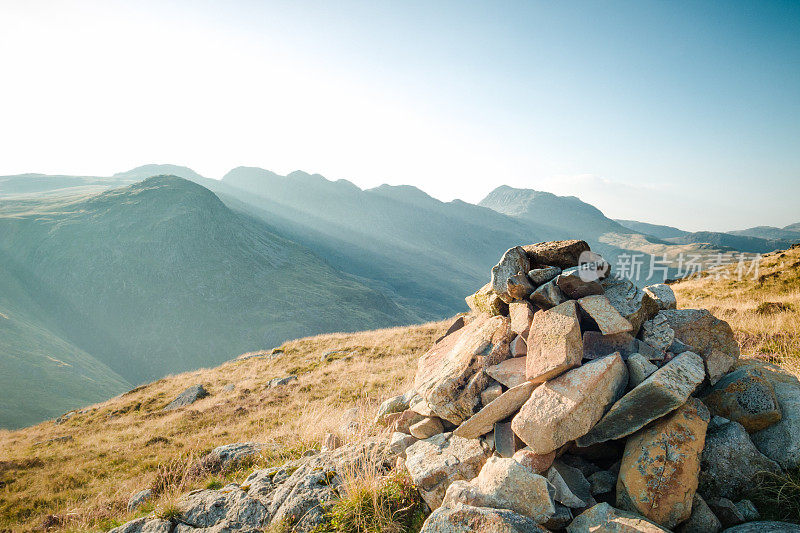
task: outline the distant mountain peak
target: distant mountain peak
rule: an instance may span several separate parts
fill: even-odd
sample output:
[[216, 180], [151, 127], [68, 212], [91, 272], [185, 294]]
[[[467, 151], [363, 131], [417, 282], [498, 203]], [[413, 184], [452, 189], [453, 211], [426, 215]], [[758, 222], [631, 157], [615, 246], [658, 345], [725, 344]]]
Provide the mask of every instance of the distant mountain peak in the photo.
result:
[[159, 175], [170, 175], [177, 176], [192, 180], [203, 179], [205, 178], [189, 167], [170, 164], [145, 164], [123, 172], [116, 173], [111, 177], [136, 180], [140, 180]]

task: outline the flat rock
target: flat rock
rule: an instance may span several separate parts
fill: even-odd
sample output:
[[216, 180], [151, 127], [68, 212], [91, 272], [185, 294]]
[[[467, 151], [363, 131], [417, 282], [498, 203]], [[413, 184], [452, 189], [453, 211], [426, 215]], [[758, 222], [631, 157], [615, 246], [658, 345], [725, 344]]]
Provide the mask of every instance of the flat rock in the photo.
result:
[[530, 300], [542, 309], [549, 309], [567, 301], [567, 297], [556, 284], [555, 279], [538, 287], [530, 296]]
[[633, 327], [629, 321], [620, 315], [618, 311], [613, 307], [608, 299], [605, 295], [599, 294], [581, 298], [577, 301], [581, 307], [594, 321], [603, 335], [611, 335], [621, 333], [627, 333], [631, 331]]
[[509, 287], [512, 286], [515, 291], [517, 280], [508, 281], [513, 277], [518, 274], [526, 275], [530, 269], [530, 261], [526, 252], [522, 247], [517, 246], [506, 251], [497, 265], [494, 266], [491, 271], [491, 285], [493, 292], [499, 296], [501, 300], [508, 303], [516, 299], [515, 296], [509, 293]]
[[581, 254], [590, 251], [589, 245], [584, 241], [580, 240], [563, 240], [561, 241], [552, 241], [526, 245], [522, 247], [528, 255], [531, 263], [538, 265], [547, 265], [554, 266], [564, 269], [574, 267], [580, 264]]
[[637, 514], [622, 510], [616, 509], [607, 503], [599, 503], [577, 516], [565, 530], [569, 533], [669, 533], [669, 531]]
[[526, 369], [527, 357], [515, 357], [506, 360], [496, 365], [490, 366], [485, 370], [488, 375], [500, 383], [509, 388], [514, 387], [526, 381]]
[[390, 435], [390, 439], [387, 445], [387, 450], [389, 454], [396, 456], [405, 457], [406, 449], [418, 441], [418, 439], [412, 435], [400, 432], [394, 432]]
[[635, 337], [643, 323], [657, 313], [658, 307], [653, 299], [633, 284], [630, 280], [616, 277], [609, 277], [601, 282], [606, 295], [614, 308], [633, 325], [632, 333]]
[[509, 309], [508, 304], [501, 299], [492, 289], [491, 283], [487, 283], [472, 295], [466, 297], [465, 300], [470, 309], [477, 313], [484, 313], [493, 316], [504, 316], [508, 314]]
[[555, 280], [556, 285], [568, 298], [575, 299], [579, 299], [591, 295], [602, 295], [604, 290], [601, 284], [598, 280], [581, 276], [579, 271], [565, 272], [557, 276]]
[[476, 478], [471, 481], [455, 481], [448, 488], [443, 502], [443, 506], [452, 506], [459, 503], [476, 506], [510, 510], [532, 519], [537, 523], [544, 523], [555, 513], [554, 504], [549, 492], [548, 483], [544, 477], [534, 473], [510, 458], [490, 457], [485, 464]]
[[656, 304], [659, 310], [675, 309], [677, 305], [677, 300], [673, 291], [669, 285], [663, 284], [656, 284], [645, 287], [643, 290]]
[[562, 272], [561, 268], [553, 266], [544, 266], [546, 267], [533, 269], [528, 272], [528, 278], [537, 287], [554, 279]]
[[164, 408], [165, 411], [173, 410], [190, 405], [199, 400], [208, 396], [209, 394], [203, 386], [202, 384], [196, 384], [186, 389], [182, 392], [166, 406]]
[[484, 407], [499, 397], [503, 393], [503, 389], [501, 383], [492, 383], [485, 389], [481, 393], [481, 403]]
[[692, 510], [689, 519], [681, 525], [677, 530], [678, 533], [717, 533], [722, 530], [722, 524], [700, 495], [695, 493], [692, 503]]
[[723, 497], [718, 498], [713, 498], [708, 500], [708, 506], [718, 518], [724, 527], [729, 527], [744, 523], [745, 519], [740, 510], [732, 500]]
[[553, 378], [572, 368], [580, 365], [583, 353], [581, 332], [576, 303], [572, 301], [568, 301], [551, 309], [536, 314], [533, 321], [528, 339], [528, 350], [526, 368], [526, 378], [530, 381], [542, 382]]
[[491, 431], [495, 423], [503, 420], [518, 411], [521, 406], [530, 398], [533, 391], [537, 385], [531, 382], [525, 382], [506, 391], [499, 397], [487, 405], [456, 428], [453, 434], [462, 438], [475, 439]]
[[218, 490], [201, 490], [191, 492], [181, 497], [176, 504], [181, 513], [180, 518], [181, 523], [194, 528], [208, 528], [215, 527], [221, 530], [255, 529], [265, 526], [269, 515], [265, 506], [257, 499], [250, 496], [237, 485], [233, 484]]
[[531, 451], [538, 454], [546, 454], [587, 433], [604, 414], [609, 405], [615, 402], [623, 392], [628, 381], [627, 368], [619, 353], [593, 361], [566, 373], [536, 388], [512, 421], [514, 432], [529, 446]]
[[171, 521], [150, 517], [141, 517], [109, 530], [109, 533], [172, 533], [174, 525]]
[[419, 533], [472, 533], [478, 531], [485, 533], [538, 533], [547, 531], [532, 520], [517, 513], [507, 510], [458, 504], [451, 507], [441, 507], [435, 510], [427, 519]]
[[556, 455], [555, 451], [544, 454], [537, 454], [527, 449], [524, 449], [516, 451], [512, 458], [519, 463], [533, 472], [540, 475], [546, 473], [552, 464]]
[[696, 399], [691, 399], [671, 414], [650, 425], [628, 438], [621, 464], [617, 488], [617, 507], [636, 512], [665, 527], [671, 529], [690, 517], [694, 495], [697, 489], [701, 455], [703, 450], [710, 413], [704, 404]]
[[530, 302], [524, 301], [515, 301], [508, 304], [511, 331], [522, 337], [526, 340], [529, 334], [530, 328], [536, 309]]
[[627, 358], [626, 363], [628, 367], [629, 376], [628, 389], [633, 389], [641, 383], [648, 377], [658, 370], [659, 368], [642, 355], [637, 353], [633, 353]]
[[701, 462], [701, 470], [699, 478], [699, 490], [707, 499], [707, 503], [711, 505], [710, 498], [727, 498], [735, 500], [746, 494], [758, 475], [763, 472], [779, 474], [780, 470], [778, 464], [762, 454], [752, 442], [743, 426], [736, 422], [730, 421], [708, 432]]
[[619, 438], [632, 434], [651, 422], [665, 415], [684, 404], [705, 377], [703, 362], [699, 355], [689, 352], [685, 352], [670, 361], [617, 401], [599, 422], [585, 435], [577, 439], [577, 445], [584, 447], [597, 443]]
[[442, 422], [438, 417], [427, 417], [422, 420], [410, 426], [409, 431], [411, 435], [418, 439], [425, 439], [433, 436], [437, 434], [443, 433], [444, 430]]
[[459, 424], [471, 416], [480, 403], [480, 393], [488, 383], [488, 378], [481, 369], [504, 360], [510, 355], [509, 346], [512, 336], [509, 319], [504, 317], [481, 315], [460, 330], [450, 335], [434, 346], [419, 359], [417, 373], [415, 377], [414, 388], [420, 396], [424, 398], [437, 416], [454, 424]]
[[703, 400], [714, 415], [721, 416], [739, 423], [750, 433], [758, 432], [780, 421], [782, 416], [781, 410], [773, 387], [763, 371], [753, 367], [744, 367], [731, 372], [720, 379]]
[[219, 461], [220, 467], [224, 469], [235, 466], [245, 460], [259, 456], [266, 445], [262, 443], [254, 442], [241, 442], [220, 446], [212, 450], [211, 454]]
[[477, 439], [465, 439], [449, 433], [443, 433], [424, 440], [418, 441], [406, 449], [406, 467], [415, 485], [430, 508], [435, 509], [440, 506], [447, 487], [455, 480], [470, 480], [477, 476], [486, 460], [486, 454]]
[[662, 312], [660, 312], [650, 320], [645, 321], [642, 325], [640, 332], [641, 339], [648, 344], [658, 350], [665, 352], [669, 350], [675, 340], [675, 334], [666, 317]]
[[604, 335], [598, 331], [586, 331], [583, 335], [583, 351], [585, 359], [596, 359], [617, 352], [625, 359], [633, 353], [639, 353], [649, 360], [660, 360], [664, 358], [664, 353], [656, 350], [652, 347], [627, 333], [620, 333], [612, 335]]
[[591, 485], [580, 470], [565, 464], [557, 459], [548, 470], [546, 476], [548, 480], [554, 489], [554, 499], [567, 507], [575, 509], [589, 506], [592, 501], [591, 494]]
[[705, 309], [662, 310], [659, 314], [665, 317], [669, 325], [673, 329], [676, 339], [690, 346], [704, 359], [708, 376], [712, 385], [730, 370], [740, 355], [740, 348], [734, 337], [731, 327], [727, 322], [718, 319]]

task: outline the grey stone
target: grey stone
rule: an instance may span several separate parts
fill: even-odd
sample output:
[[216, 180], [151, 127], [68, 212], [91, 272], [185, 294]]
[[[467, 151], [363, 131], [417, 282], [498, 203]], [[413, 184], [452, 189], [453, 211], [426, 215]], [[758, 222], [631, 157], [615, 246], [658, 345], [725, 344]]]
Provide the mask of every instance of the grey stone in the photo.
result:
[[718, 533], [722, 528], [722, 524], [703, 499], [699, 494], [695, 493], [692, 505], [692, 511], [689, 519], [679, 526], [677, 530], [678, 533]]
[[800, 525], [785, 522], [769, 521], [758, 521], [754, 522], [750, 522], [725, 529], [723, 533], [800, 533]]
[[561, 268], [553, 266], [545, 266], [547, 267], [533, 269], [528, 272], [528, 277], [533, 284], [537, 286], [537, 287], [554, 279], [562, 272]]
[[658, 350], [665, 352], [671, 347], [675, 339], [675, 334], [666, 317], [660, 312], [650, 320], [645, 321], [642, 325], [640, 333], [641, 339], [648, 344]]
[[510, 422], [498, 422], [494, 424], [493, 437], [494, 435], [495, 450], [500, 457], [507, 458], [513, 457], [517, 450], [516, 445], [517, 438], [512, 429]]
[[587, 280], [580, 276], [579, 271], [563, 272], [555, 278], [555, 285], [569, 298], [574, 299], [579, 299], [591, 295], [600, 295], [604, 293], [604, 289], [598, 280]]
[[284, 377], [276, 378], [271, 379], [268, 383], [268, 388], [274, 388], [280, 386], [286, 385], [291, 382], [297, 380], [297, 375], [289, 375]]
[[689, 397], [703, 380], [705, 375], [702, 358], [691, 352], [686, 352], [675, 358], [651, 375], [640, 384], [617, 401], [599, 422], [585, 435], [577, 439], [577, 444], [582, 447], [630, 435], [647, 424], [665, 415], [684, 404]]
[[542, 525], [549, 531], [563, 531], [569, 524], [573, 518], [572, 510], [566, 506], [556, 502], [555, 505], [555, 511], [552, 517]]
[[556, 306], [568, 300], [566, 296], [556, 284], [555, 280], [552, 280], [538, 287], [530, 296], [530, 300], [542, 309], [546, 310]]
[[454, 430], [453, 434], [462, 438], [474, 439], [493, 430], [494, 423], [501, 421], [515, 413], [529, 398], [536, 385], [528, 381], [508, 390], [495, 400], [484, 407]]
[[423, 525], [419, 533], [472, 533], [478, 531], [482, 533], [537, 533], [546, 532], [536, 522], [529, 518], [509, 510], [478, 507], [462, 504], [458, 504], [451, 507], [439, 507], [429, 516]]
[[749, 433], [753, 433], [765, 429], [781, 420], [782, 415], [773, 386], [762, 371], [753, 367], [744, 367], [731, 372], [720, 379], [703, 399], [706, 404], [714, 415], [718, 415], [742, 424]]
[[664, 353], [656, 350], [646, 343], [635, 338], [628, 333], [620, 333], [612, 335], [605, 335], [596, 331], [586, 331], [583, 336], [583, 351], [585, 359], [596, 359], [617, 352], [625, 359], [635, 353], [639, 353], [649, 360], [660, 360], [664, 358]]
[[595, 496], [612, 492], [616, 485], [617, 479], [617, 475], [610, 471], [606, 470], [600, 470], [590, 475], [588, 478], [590, 485], [591, 494]]
[[201, 383], [190, 387], [185, 390], [180, 394], [166, 406], [165, 405], [164, 410], [172, 410], [189, 405], [209, 395]]
[[641, 383], [648, 377], [658, 370], [658, 367], [652, 363], [641, 354], [637, 353], [630, 355], [626, 361], [628, 367], [629, 379], [628, 386], [631, 390]]
[[800, 384], [796, 377], [785, 372], [777, 366], [762, 362], [753, 362], [767, 377], [771, 383], [782, 412], [782, 419], [778, 423], [751, 435], [752, 441], [763, 454], [775, 461], [785, 470], [789, 471], [800, 467]]
[[669, 531], [646, 519], [637, 514], [617, 509], [606, 503], [599, 503], [578, 515], [566, 529], [567, 533], [669, 533]]
[[134, 494], [129, 500], [127, 505], [127, 509], [129, 513], [135, 511], [145, 503], [153, 498], [153, 494], [151, 489], [144, 489]]
[[505, 252], [500, 261], [491, 271], [491, 285], [493, 292], [499, 296], [504, 302], [508, 303], [512, 301], [516, 298], [509, 293], [509, 279], [516, 275], [522, 273], [524, 276], [530, 269], [530, 262], [527, 253], [520, 246], [509, 249]]
[[656, 284], [645, 287], [643, 290], [656, 304], [659, 310], [675, 309], [677, 305], [677, 300], [673, 291], [669, 285], [663, 284]]
[[658, 307], [654, 300], [629, 280], [615, 277], [609, 277], [601, 282], [606, 294], [613, 307], [633, 325], [632, 334], [635, 336], [644, 322], [654, 316], [658, 312]]
[[172, 521], [149, 517], [142, 517], [126, 523], [118, 527], [111, 529], [108, 533], [172, 533], [174, 528]]
[[259, 455], [266, 445], [261, 443], [251, 442], [243, 442], [220, 446], [212, 450], [211, 454], [217, 458], [220, 463], [220, 467], [224, 469], [237, 464], [247, 458]]
[[404, 411], [410, 407], [410, 403], [416, 394], [416, 391], [412, 390], [400, 395], [389, 398], [380, 404], [376, 417], [376, 421], [378, 424], [385, 425], [387, 416], [394, 413], [399, 413]]
[[407, 448], [418, 441], [417, 437], [401, 432], [393, 432], [390, 437], [387, 449], [391, 455], [405, 457]]
[[550, 241], [527, 245], [522, 247], [528, 255], [532, 264], [539, 265], [550, 265], [565, 269], [577, 266], [586, 253], [590, 251], [589, 245], [584, 241], [580, 240], [563, 240], [561, 241]]
[[741, 512], [734, 503], [729, 499], [722, 497], [720, 498], [713, 498], [708, 500], [707, 503], [710, 508], [718, 518], [724, 527], [731, 527], [743, 523], [745, 520]]
[[[315, 461], [309, 461], [301, 466], [294, 472], [278, 487], [273, 496], [269, 508], [269, 514], [273, 523], [283, 523], [291, 525], [292, 531], [309, 532], [325, 522], [324, 505], [336, 497], [336, 490], [341, 484], [341, 480], [334, 469], [326, 467]], [[341, 448], [331, 453], [346, 453], [345, 449]]]
[[250, 496], [237, 485], [233, 484], [226, 486], [219, 490], [200, 490], [191, 492], [181, 497], [176, 505], [181, 512], [180, 522], [194, 528], [207, 528], [216, 527], [220, 529], [234, 530], [241, 529], [255, 529], [265, 526], [269, 518], [269, 514], [265, 506], [258, 500]]
[[632, 326], [628, 320], [621, 316], [617, 310], [611, 305], [609, 299], [604, 295], [590, 295], [577, 300], [584, 311], [597, 325], [600, 331], [604, 335], [611, 335], [630, 332], [632, 330]]
[[557, 459], [547, 472], [547, 478], [555, 490], [554, 495], [555, 500], [570, 508], [582, 508], [588, 506], [591, 501], [591, 484], [578, 469], [567, 465]]
[[761, 517], [759, 512], [753, 503], [753, 502], [747, 499], [743, 499], [738, 502], [735, 502], [735, 505], [744, 519], [745, 522], [749, 522], [759, 520]]

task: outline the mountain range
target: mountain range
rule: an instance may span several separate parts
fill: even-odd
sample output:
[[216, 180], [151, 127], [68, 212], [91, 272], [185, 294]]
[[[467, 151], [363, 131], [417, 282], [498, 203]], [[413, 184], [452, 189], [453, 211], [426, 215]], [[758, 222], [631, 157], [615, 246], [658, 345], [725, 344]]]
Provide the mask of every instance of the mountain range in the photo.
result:
[[607, 218], [601, 211], [577, 198], [501, 186], [476, 205], [460, 201], [442, 202], [414, 187], [385, 185], [364, 191], [346, 180], [330, 181], [319, 175], [296, 172], [283, 176], [260, 168], [236, 167], [220, 180], [208, 179], [187, 168], [171, 165], [148, 165], [108, 177], [27, 175], [0, 177], [0, 421], [0, 427], [20, 427], [108, 397], [167, 374], [217, 364], [243, 352], [276, 346], [288, 339], [311, 334], [409, 324], [444, 318], [466, 309], [463, 297], [477, 289], [500, 253], [517, 244], [564, 238], [583, 238], [610, 261], [634, 252], [669, 256], [689, 252], [743, 251], [762, 253], [800, 240], [800, 225], [726, 233], [691, 233], [668, 227]]

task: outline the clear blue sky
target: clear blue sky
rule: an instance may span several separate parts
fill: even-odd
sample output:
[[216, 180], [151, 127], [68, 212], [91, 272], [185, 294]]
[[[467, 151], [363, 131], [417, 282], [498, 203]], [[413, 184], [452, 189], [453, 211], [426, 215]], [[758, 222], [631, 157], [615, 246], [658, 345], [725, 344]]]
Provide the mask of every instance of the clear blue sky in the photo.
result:
[[114, 1], [54, 2], [13, 0], [0, 6], [0, 114], [5, 120], [0, 132], [0, 173], [39, 172], [106, 174], [149, 162], [183, 164], [216, 179], [237, 165], [255, 165], [281, 172], [301, 169], [371, 187], [385, 182], [414, 184], [442, 200], [457, 198], [475, 202], [501, 183], [573, 195], [598, 206], [608, 215], [696, 229], [729, 230], [762, 224], [781, 225], [800, 221], [800, 2], [306, 2]]

